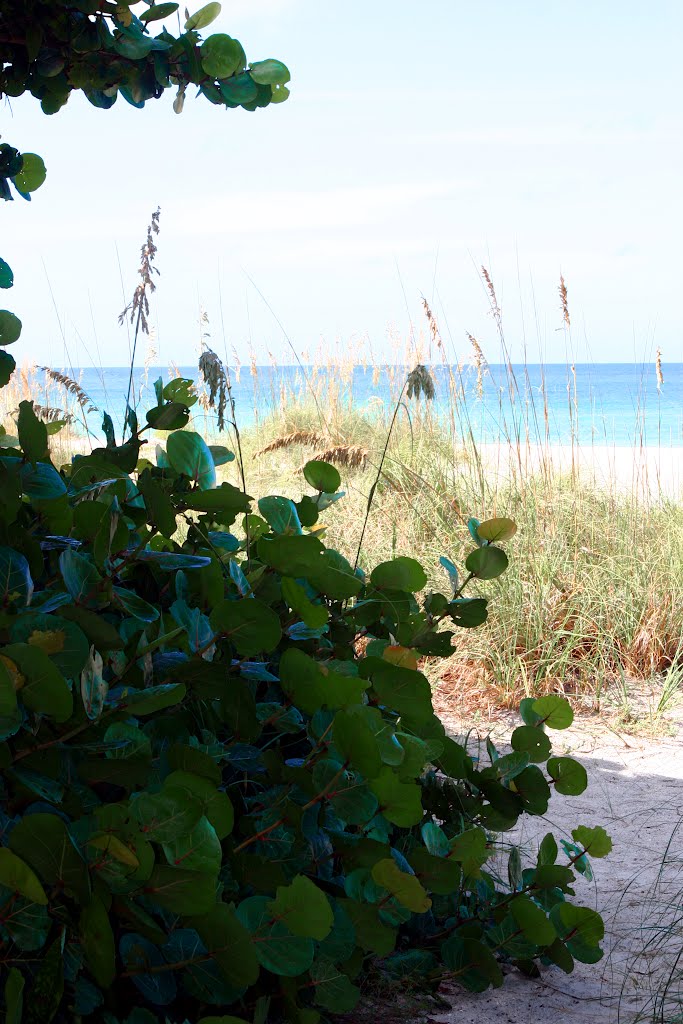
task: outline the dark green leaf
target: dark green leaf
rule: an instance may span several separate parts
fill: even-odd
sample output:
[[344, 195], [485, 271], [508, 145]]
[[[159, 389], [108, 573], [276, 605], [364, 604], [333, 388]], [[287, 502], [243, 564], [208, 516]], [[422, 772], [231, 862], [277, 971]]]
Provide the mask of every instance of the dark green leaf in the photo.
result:
[[187, 477], [196, 483], [200, 490], [210, 490], [216, 486], [216, 474], [213, 458], [207, 444], [199, 434], [191, 431], [176, 431], [168, 437], [166, 447], [167, 455], [173, 469]]
[[329, 935], [333, 922], [333, 912], [327, 896], [309, 879], [298, 874], [287, 887], [278, 887], [275, 899], [269, 905], [273, 917], [278, 918], [289, 930], [295, 936], [312, 938], [321, 941]]
[[257, 957], [262, 966], [279, 976], [288, 977], [296, 977], [311, 968], [314, 956], [314, 945], [311, 938], [295, 935], [281, 922], [273, 918], [270, 899], [263, 896], [253, 896], [240, 903], [237, 909], [237, 915], [240, 921], [252, 936]]
[[371, 572], [371, 583], [377, 588], [416, 592], [426, 587], [427, 578], [422, 566], [413, 558], [403, 556], [380, 564]]
[[588, 784], [586, 769], [577, 761], [569, 757], [551, 757], [547, 763], [547, 772], [554, 781], [556, 792], [565, 795], [579, 795], [584, 792]]
[[47, 440], [48, 435], [46, 425], [36, 416], [32, 401], [25, 400], [20, 402], [17, 423], [19, 442], [26, 459], [35, 465], [39, 460], [47, 457], [48, 453]]
[[270, 652], [276, 648], [281, 638], [280, 620], [274, 611], [255, 598], [245, 598], [235, 601], [225, 600], [213, 610], [209, 619], [214, 630], [228, 637], [239, 653], [245, 657], [252, 657], [264, 652]]
[[508, 558], [502, 550], [493, 546], [487, 545], [473, 550], [465, 561], [466, 570], [479, 579], [490, 580], [499, 576], [508, 568]]
[[[329, 463], [319, 460], [311, 460], [306, 463], [303, 469], [304, 477], [311, 487], [318, 491], [333, 494], [338, 490], [341, 484], [341, 478], [337, 469]], [[263, 81], [259, 76], [259, 69], [262, 76], [268, 71], [262, 65], [269, 64], [279, 64], [275, 61], [261, 62], [261, 65], [251, 65], [252, 78], [256, 81]], [[262, 84], [275, 84], [269, 81]], [[284, 69], [284, 64], [279, 66]]]
[[36, 872], [43, 882], [49, 885], [60, 884], [84, 905], [90, 901], [90, 885], [86, 865], [77, 849], [63, 820], [55, 814], [36, 813], [24, 816], [12, 831], [9, 841], [10, 848]]
[[22, 327], [22, 323], [16, 315], [6, 310], [0, 310], [0, 345], [4, 346], [12, 344], [17, 341], [21, 333]]

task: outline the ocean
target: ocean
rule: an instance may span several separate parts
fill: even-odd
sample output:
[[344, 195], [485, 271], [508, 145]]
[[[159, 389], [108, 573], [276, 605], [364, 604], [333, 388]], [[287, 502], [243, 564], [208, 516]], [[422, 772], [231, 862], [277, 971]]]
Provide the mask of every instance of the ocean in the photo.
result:
[[[583, 445], [683, 447], [683, 363], [664, 366], [664, 383], [658, 388], [654, 364], [619, 363], [615, 364], [576, 364], [573, 369], [563, 364], [489, 365], [479, 383], [475, 367], [450, 370], [441, 364], [431, 367], [436, 393], [431, 405], [432, 414], [455, 426], [459, 433], [470, 433], [478, 444], [510, 440], [534, 443], [569, 444], [573, 439]], [[354, 367], [352, 374], [326, 367], [258, 366], [253, 374], [247, 365], [232, 373], [237, 422], [244, 429], [290, 401], [311, 400], [312, 391], [317, 395], [324, 416], [331, 394], [372, 416], [391, 411], [407, 371], [401, 367]], [[66, 369], [77, 379], [98, 410], [88, 414], [88, 428], [100, 434], [102, 411], [108, 411], [118, 429], [122, 422], [129, 377], [128, 367]], [[134, 370], [135, 400], [142, 420], [145, 409], [155, 402], [152, 382], [161, 375], [165, 384], [170, 378], [168, 367], [154, 367]], [[178, 367], [182, 376], [198, 379], [196, 367]], [[407, 412], [417, 399], [404, 399]], [[456, 402], [451, 401], [455, 382]]]

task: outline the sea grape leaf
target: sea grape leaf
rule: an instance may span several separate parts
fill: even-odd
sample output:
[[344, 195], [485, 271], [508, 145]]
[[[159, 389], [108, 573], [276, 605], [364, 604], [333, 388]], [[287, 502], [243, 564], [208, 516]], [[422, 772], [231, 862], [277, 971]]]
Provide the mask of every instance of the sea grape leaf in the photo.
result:
[[6, 1024], [21, 1024], [23, 1012], [23, 998], [25, 983], [24, 977], [16, 967], [10, 967], [8, 973], [5, 983], [4, 991], [5, 1005], [5, 1016]]
[[401, 870], [393, 858], [386, 858], [377, 862], [372, 869], [372, 876], [375, 881], [386, 889], [397, 899], [400, 904], [414, 913], [420, 914], [424, 913], [431, 908], [432, 904], [424, 888], [415, 875]]
[[551, 751], [551, 742], [547, 735], [539, 728], [535, 726], [522, 725], [514, 730], [511, 737], [511, 745], [514, 751], [528, 753], [530, 762], [541, 763], [546, 761]]
[[28, 901], [42, 905], [47, 905], [48, 900], [44, 890], [39, 880], [33, 871], [28, 865], [9, 849], [5, 847], [0, 847], [0, 883], [13, 892], [22, 894]]
[[381, 812], [389, 821], [398, 826], [408, 828], [419, 823], [423, 816], [420, 786], [413, 782], [401, 782], [391, 768], [385, 767], [376, 778], [370, 779], [368, 785], [377, 798]]
[[145, 896], [165, 910], [184, 916], [207, 913], [215, 902], [216, 892], [216, 881], [214, 876], [169, 865], [157, 864], [148, 879], [144, 882], [143, 891]]
[[24, 606], [29, 605], [34, 591], [34, 585], [31, 575], [28, 561], [22, 554], [9, 547], [0, 546], [0, 597], [4, 606], [15, 601]]
[[259, 974], [259, 963], [249, 930], [238, 917], [233, 908], [224, 903], [215, 904], [203, 915], [191, 917], [188, 923], [195, 929], [216, 962], [223, 978], [231, 985], [238, 989], [245, 988], [255, 983]]
[[[312, 488], [322, 493], [333, 494], [338, 490], [341, 484], [341, 477], [336, 467], [327, 462], [320, 460], [310, 460], [303, 466], [303, 473], [306, 480]], [[254, 77], [254, 66], [252, 66], [252, 77]]]
[[120, 937], [119, 946], [121, 958], [133, 982], [147, 1001], [156, 1006], [165, 1006], [171, 1003], [176, 996], [177, 988], [175, 978], [172, 972], [167, 970], [153, 970], [165, 966], [164, 958], [158, 947], [140, 934], [129, 932]]
[[320, 942], [329, 935], [333, 924], [333, 913], [328, 897], [306, 876], [296, 875], [289, 886], [277, 888], [276, 897], [269, 905], [272, 914], [283, 922], [293, 935], [315, 939]]
[[266, 896], [252, 896], [241, 902], [237, 908], [237, 916], [252, 937], [257, 957], [262, 966], [279, 976], [288, 977], [295, 977], [307, 971], [313, 963], [315, 947], [311, 938], [293, 934], [284, 923], [274, 919], [271, 907], [271, 902]]
[[578, 845], [593, 857], [601, 858], [606, 856], [612, 851], [612, 840], [603, 828], [599, 826], [593, 827], [579, 826], [572, 831], [572, 837]]
[[253, 657], [261, 653], [268, 653], [276, 648], [281, 638], [281, 628], [279, 618], [275, 612], [256, 598], [250, 598], [233, 601], [229, 600], [223, 601], [212, 610], [210, 620], [213, 629], [228, 637], [242, 657]]
[[90, 902], [81, 912], [79, 926], [80, 937], [89, 969], [99, 985], [105, 989], [110, 987], [116, 975], [114, 938], [108, 914], [102, 902], [97, 896], [93, 896]]
[[310, 970], [311, 978], [314, 988], [314, 1003], [336, 1014], [348, 1013], [354, 1009], [360, 998], [360, 989], [352, 983], [348, 976], [330, 960], [320, 958], [315, 961]]
[[392, 664], [382, 658], [366, 657], [359, 662], [359, 673], [361, 677], [372, 681], [372, 686], [381, 703], [405, 717], [413, 723], [421, 723], [429, 720], [433, 715], [430, 683], [422, 673]]
[[217, 875], [221, 867], [222, 853], [220, 842], [214, 829], [207, 817], [202, 816], [194, 827], [189, 831], [175, 837], [172, 841], [162, 843], [163, 850], [169, 863], [174, 866], [181, 866], [187, 869]]
[[57, 723], [68, 721], [73, 712], [73, 696], [65, 679], [50, 658], [41, 648], [23, 643], [8, 644], [2, 649], [3, 657], [16, 665], [23, 678], [19, 696], [24, 705], [32, 711], [54, 718]]
[[478, 579], [485, 580], [490, 580], [498, 577], [507, 569], [509, 562], [506, 554], [500, 549], [488, 544], [486, 546], [480, 547], [471, 552], [466, 559], [465, 566], [468, 572]]
[[427, 578], [423, 568], [417, 560], [405, 556], [401, 556], [392, 560], [381, 563], [374, 568], [371, 574], [371, 582], [377, 589], [388, 589], [413, 592], [421, 590], [426, 586]]
[[588, 784], [586, 769], [575, 759], [568, 757], [551, 757], [547, 763], [547, 770], [554, 783], [555, 792], [565, 795], [579, 795], [584, 792]]
[[503, 542], [512, 539], [517, 531], [517, 526], [513, 520], [505, 517], [500, 517], [487, 520], [479, 524], [476, 529], [478, 536], [483, 540], [489, 543], [494, 543]]
[[87, 904], [90, 899], [90, 884], [87, 868], [63, 820], [55, 814], [43, 813], [35, 813], [24, 816], [12, 830], [9, 839], [9, 848], [33, 869], [42, 881], [50, 885], [60, 884], [82, 904]]
[[166, 777], [163, 788], [171, 790], [176, 788], [187, 789], [201, 802], [202, 810], [213, 827], [220, 841], [232, 832], [234, 821], [234, 809], [229, 797], [226, 793], [218, 789], [207, 779], [194, 774], [190, 771], [180, 769], [174, 771]]
[[181, 430], [170, 434], [166, 443], [166, 453], [173, 469], [191, 479], [200, 490], [210, 490], [216, 486], [216, 473], [213, 458], [208, 446], [199, 433]]
[[[382, 768], [382, 760], [375, 733], [363, 712], [372, 710], [361, 706], [352, 707], [336, 713], [332, 733], [335, 746], [339, 752], [349, 764], [367, 778], [375, 778]], [[381, 729], [381, 717], [379, 723]]]
[[517, 924], [521, 929], [526, 939], [539, 946], [548, 946], [557, 938], [557, 933], [553, 924], [542, 909], [527, 896], [519, 894], [509, 903], [510, 910]]
[[551, 728], [560, 730], [568, 728], [572, 724], [574, 716], [570, 703], [567, 699], [558, 695], [550, 694], [532, 701], [531, 708], [534, 714], [540, 717], [541, 722]]
[[197, 798], [187, 790], [173, 789], [157, 793], [143, 792], [134, 795], [130, 804], [131, 814], [145, 838], [162, 844], [171, 843], [190, 833], [199, 822], [202, 816], [202, 807]]
[[[31, 462], [34, 466], [41, 460], [48, 457], [47, 430], [46, 424], [38, 418], [34, 410], [32, 401], [24, 400], [19, 403], [19, 413], [17, 421], [17, 429], [20, 446], [27, 460]], [[2, 344], [8, 343], [2, 340]]]

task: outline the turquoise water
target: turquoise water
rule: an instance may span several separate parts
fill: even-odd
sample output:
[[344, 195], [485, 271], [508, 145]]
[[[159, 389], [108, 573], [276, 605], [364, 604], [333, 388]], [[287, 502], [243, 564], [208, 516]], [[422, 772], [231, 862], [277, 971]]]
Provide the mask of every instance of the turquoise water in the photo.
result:
[[[565, 364], [514, 366], [490, 365], [483, 379], [483, 396], [478, 396], [476, 371], [472, 368], [454, 371], [458, 394], [458, 430], [470, 429], [477, 443], [488, 443], [507, 438], [569, 444], [573, 434], [581, 444], [607, 444], [621, 446], [641, 444], [683, 447], [683, 363], [664, 366], [665, 382], [658, 391], [654, 365], [625, 364], [576, 364], [575, 377]], [[238, 424], [245, 428], [279, 404], [283, 393], [303, 399], [311, 396], [306, 378], [311, 372], [310, 368], [260, 366], [254, 378], [246, 367], [232, 380]], [[106, 409], [119, 427], [125, 406], [129, 372], [125, 366], [99, 369], [87, 368], [66, 371], [78, 379], [99, 410], [87, 416], [90, 429], [100, 434], [101, 412]], [[357, 366], [344, 392], [356, 407], [376, 412], [391, 409], [396, 395], [396, 381], [404, 378], [400, 368], [380, 368], [378, 381], [373, 383], [373, 369]], [[432, 411], [449, 423], [450, 387], [447, 367], [432, 367], [436, 390]], [[168, 381], [168, 368], [150, 368], [139, 404], [141, 411], [154, 403], [152, 381], [159, 376]], [[316, 369], [316, 391], [321, 397], [324, 414], [324, 380], [329, 371]], [[138, 396], [146, 373], [141, 369], [135, 371], [135, 391]], [[197, 367], [179, 367], [182, 375], [197, 379]]]

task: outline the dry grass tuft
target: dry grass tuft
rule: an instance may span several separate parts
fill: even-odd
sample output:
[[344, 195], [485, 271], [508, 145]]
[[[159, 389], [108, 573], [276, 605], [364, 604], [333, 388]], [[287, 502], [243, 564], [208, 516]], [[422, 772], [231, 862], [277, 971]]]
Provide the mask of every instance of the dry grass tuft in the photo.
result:
[[58, 385], [75, 398], [85, 413], [90, 413], [98, 411], [98, 408], [82, 387], [79, 382], [64, 373], [55, 370], [45, 366], [37, 367], [46, 374], [50, 381]]
[[559, 293], [561, 301], [561, 305], [563, 316], [563, 321], [568, 328], [571, 326], [570, 314], [568, 304], [568, 293], [565, 281], [562, 274], [560, 277]]
[[362, 445], [340, 444], [317, 452], [313, 455], [313, 459], [331, 463], [348, 469], [365, 469], [368, 463], [370, 451]]
[[[265, 454], [297, 445], [309, 447], [315, 447], [325, 444], [329, 439], [324, 435], [316, 431], [304, 430], [295, 430], [288, 434], [279, 436], [252, 454], [254, 459], [261, 457]], [[320, 456], [314, 456], [317, 458], [323, 458]]]

